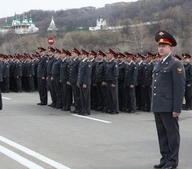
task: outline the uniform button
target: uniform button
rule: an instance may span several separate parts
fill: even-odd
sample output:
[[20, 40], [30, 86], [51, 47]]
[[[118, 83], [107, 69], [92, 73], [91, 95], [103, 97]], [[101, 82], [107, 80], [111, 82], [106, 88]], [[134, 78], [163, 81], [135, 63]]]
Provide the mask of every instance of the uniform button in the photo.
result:
[[155, 79], [154, 81], [156, 82], [158, 80]]
[[154, 96], [156, 96], [156, 93], [154, 93]]
[[155, 74], [158, 75], [158, 73]]
[[156, 86], [153, 87], [156, 88]]

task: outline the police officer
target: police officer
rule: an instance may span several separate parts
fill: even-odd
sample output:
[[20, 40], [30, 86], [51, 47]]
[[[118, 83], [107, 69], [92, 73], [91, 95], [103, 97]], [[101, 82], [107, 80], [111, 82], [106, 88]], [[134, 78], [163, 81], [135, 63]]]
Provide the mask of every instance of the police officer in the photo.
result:
[[91, 76], [91, 69], [92, 71], [91, 63], [88, 59], [88, 56], [89, 52], [86, 52], [88, 51], [82, 49], [81, 52], [81, 61], [79, 65], [77, 81], [77, 84], [79, 88], [80, 92], [81, 110], [82, 111], [77, 114], [84, 115], [90, 115], [91, 111], [90, 113], [90, 94]]
[[146, 55], [145, 59], [145, 63], [146, 63], [144, 67], [144, 80], [143, 84], [145, 89], [145, 106], [144, 111], [150, 112], [151, 108], [151, 99], [152, 83], [152, 73], [154, 66], [154, 64], [152, 60], [153, 58], [153, 54], [151, 52], [147, 52]]
[[69, 78], [67, 82], [67, 85], [70, 85], [72, 88], [72, 90], [74, 98], [74, 102], [75, 110], [71, 111], [73, 113], [77, 113], [77, 114], [81, 113], [81, 107], [80, 96], [80, 92], [79, 88], [76, 83], [77, 83], [78, 70], [79, 68], [80, 61], [79, 57], [80, 53], [78, 49], [74, 48], [73, 48], [71, 52], [71, 58], [69, 72]]
[[34, 67], [34, 63], [31, 56], [29, 55], [26, 59], [26, 88], [25, 86], [26, 91], [32, 92], [33, 90], [34, 92], [34, 78], [35, 72]]
[[136, 65], [134, 61], [133, 62], [134, 56], [134, 54], [127, 52], [125, 52], [126, 58], [126, 63], [127, 61], [125, 72], [124, 82], [126, 97], [125, 96], [126, 104], [126, 112], [131, 113], [135, 113], [136, 109], [136, 101], [135, 88], [137, 84], [137, 76], [138, 70]]
[[40, 53], [40, 57], [37, 65], [37, 72], [38, 84], [38, 88], [40, 99], [40, 103], [36, 103], [39, 105], [47, 105], [47, 84], [46, 80], [47, 70], [47, 62], [46, 49], [42, 47], [38, 47], [39, 53]]
[[47, 106], [54, 107], [55, 109], [56, 105], [56, 93], [53, 82], [53, 79], [51, 79], [52, 75], [52, 68], [53, 64], [56, 60], [54, 56], [55, 54], [55, 49], [53, 47], [49, 46], [48, 48], [48, 52], [47, 67], [47, 76], [46, 78], [48, 91], [50, 92], [51, 99], [52, 103]]
[[152, 110], [154, 114], [158, 137], [159, 145], [161, 156], [160, 163], [154, 166], [154, 168], [170, 169], [174, 169], [178, 166], [179, 160], [179, 154], [180, 138], [178, 118], [181, 112], [182, 106], [185, 87], [185, 72], [182, 63], [174, 58], [171, 53], [172, 53], [173, 47], [177, 45], [177, 43], [173, 36], [169, 33], [163, 30], [159, 30], [155, 35], [155, 39], [158, 44], [158, 51], [161, 56], [161, 62], [154, 68], [153, 75], [152, 98]]
[[125, 70], [126, 66], [125, 61], [125, 56], [124, 54], [119, 52], [117, 55], [116, 62], [117, 60], [118, 66], [118, 70], [119, 74], [118, 79], [118, 97], [119, 111], [125, 112], [126, 111], [125, 96], [126, 96], [125, 93], [124, 81], [125, 77]]
[[60, 66], [61, 62], [60, 55], [61, 57], [61, 52], [60, 50], [56, 48], [55, 51], [55, 56], [54, 54], [55, 60], [53, 63], [52, 68], [52, 72], [51, 79], [53, 82], [53, 86], [56, 98], [56, 103], [55, 107], [56, 109], [60, 109], [63, 108], [61, 96], [61, 91], [60, 76]]
[[104, 60], [104, 58], [106, 55], [105, 53], [100, 50], [97, 53], [96, 59], [97, 63], [96, 65], [95, 80], [97, 90], [97, 98], [98, 98], [97, 102], [97, 106], [96, 111], [100, 111], [107, 112], [108, 108], [107, 95], [107, 91], [106, 74], [106, 60]]
[[95, 110], [97, 109], [98, 101], [97, 88], [96, 83], [95, 79], [96, 81], [96, 68], [97, 60], [96, 62], [95, 58], [97, 54], [94, 50], [91, 50], [89, 53], [88, 58], [91, 64], [92, 69], [91, 74], [91, 87], [90, 91], [91, 97], [91, 109]]
[[61, 61], [62, 59], [60, 66], [60, 75], [61, 91], [61, 95], [63, 107], [62, 110], [66, 111], [70, 111], [72, 102], [72, 90], [70, 85], [67, 85], [67, 82], [69, 78], [69, 58], [71, 54], [68, 50], [62, 49], [61, 56]]
[[1, 111], [3, 106], [2, 103], [2, 97], [1, 90], [3, 78], [2, 72], [3, 70], [3, 64], [2, 60], [3, 60], [1, 56], [0, 57], [0, 109]]
[[8, 56], [7, 55], [4, 59], [3, 66], [3, 92], [8, 93], [10, 90], [10, 64]]
[[135, 57], [135, 59], [138, 71], [137, 78], [136, 94], [136, 99], [137, 109], [143, 111], [144, 111], [145, 107], [145, 95], [144, 80], [144, 71], [145, 63], [143, 62], [144, 56], [142, 54], [138, 53], [137, 53]]
[[14, 59], [16, 59], [15, 62], [14, 70], [14, 74], [13, 77], [14, 75], [15, 89], [14, 87], [15, 91], [16, 92], [22, 92], [22, 80], [21, 82], [22, 74], [22, 62], [20, 61], [21, 57], [22, 56], [18, 56]]
[[184, 53], [182, 54], [183, 58], [185, 71], [186, 77], [185, 95], [185, 110], [192, 110], [192, 64], [191, 66], [190, 61], [191, 55], [186, 53]]
[[118, 100], [118, 76], [119, 74], [118, 69], [118, 65], [116, 61], [115, 62], [115, 58], [117, 54], [111, 49], [109, 49], [107, 54], [107, 58], [108, 60], [106, 66], [106, 74], [107, 92], [107, 97], [109, 108], [107, 113], [112, 114], [117, 114], [119, 113]]

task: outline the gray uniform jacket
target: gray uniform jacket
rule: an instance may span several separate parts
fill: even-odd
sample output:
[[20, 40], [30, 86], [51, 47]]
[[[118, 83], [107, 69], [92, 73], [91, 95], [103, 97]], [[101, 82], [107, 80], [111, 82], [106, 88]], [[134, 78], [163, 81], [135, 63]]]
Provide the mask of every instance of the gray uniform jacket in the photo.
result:
[[155, 112], [175, 112], [180, 113], [182, 108], [182, 104], [184, 95], [185, 85], [185, 73], [184, 68], [181, 62], [176, 60], [171, 56], [170, 56], [162, 63], [160, 63], [156, 66], [155, 67], [153, 71], [153, 78], [152, 99], [152, 111]]

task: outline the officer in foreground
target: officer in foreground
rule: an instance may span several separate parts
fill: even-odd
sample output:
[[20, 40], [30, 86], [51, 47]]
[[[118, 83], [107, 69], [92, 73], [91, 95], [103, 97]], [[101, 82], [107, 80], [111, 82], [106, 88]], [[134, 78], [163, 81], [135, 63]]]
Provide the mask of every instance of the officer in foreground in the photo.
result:
[[185, 87], [185, 75], [184, 68], [181, 62], [177, 60], [171, 55], [173, 48], [177, 43], [173, 36], [164, 30], [160, 30], [155, 34], [155, 39], [158, 44], [158, 52], [161, 56], [161, 61], [155, 67], [153, 73], [152, 99], [152, 110], [154, 113], [157, 131], [160, 151], [161, 155], [160, 164], [154, 166], [154, 168], [170, 169], [174, 169], [178, 166], [179, 158], [180, 137], [179, 128], [178, 118], [181, 112], [184, 93]]

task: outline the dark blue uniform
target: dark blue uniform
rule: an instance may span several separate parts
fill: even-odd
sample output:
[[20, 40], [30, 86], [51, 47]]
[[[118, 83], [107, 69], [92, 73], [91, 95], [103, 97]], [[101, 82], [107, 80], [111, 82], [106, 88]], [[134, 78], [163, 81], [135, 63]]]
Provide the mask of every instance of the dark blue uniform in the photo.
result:
[[14, 73], [14, 78], [15, 86], [14, 91], [17, 92], [21, 92], [22, 90], [22, 80], [21, 82], [22, 74], [22, 62], [21, 61], [17, 61], [15, 62]]
[[126, 107], [127, 111], [131, 113], [132, 112], [133, 114], [136, 110], [136, 100], [135, 91], [135, 87], [137, 84], [137, 74], [138, 72], [136, 64], [133, 62], [131, 62], [126, 64], [124, 85], [125, 86], [126, 94], [126, 101], [127, 105]]
[[95, 110], [97, 109], [98, 101], [97, 88], [96, 83], [95, 79], [96, 81], [96, 66], [97, 62], [94, 58], [93, 60], [90, 60], [91, 65], [92, 69], [91, 74], [91, 90], [90, 88], [91, 96], [91, 109]]
[[57, 59], [53, 62], [52, 69], [52, 77], [54, 90], [56, 98], [56, 104], [55, 108], [59, 109], [63, 108], [61, 96], [61, 91], [60, 76], [60, 67], [61, 59], [57, 58], [59, 59]]
[[136, 95], [136, 100], [137, 108], [138, 110], [142, 110], [142, 112], [145, 108], [145, 95], [144, 80], [144, 71], [145, 65], [142, 61], [141, 63], [137, 63], [138, 74], [137, 77]]
[[91, 62], [86, 59], [85, 59], [80, 62], [78, 71], [77, 84], [79, 86], [80, 92], [81, 108], [81, 112], [79, 112], [79, 114], [84, 115], [90, 115], [90, 93], [91, 77], [91, 72], [92, 68], [91, 66]]
[[72, 102], [72, 90], [70, 85], [67, 85], [67, 82], [69, 78], [69, 61], [68, 59], [64, 59], [61, 61], [60, 68], [60, 75], [61, 91], [61, 95], [63, 107], [62, 110], [66, 111], [70, 111], [71, 106]]
[[157, 130], [159, 142], [160, 150], [162, 157], [159, 163], [170, 166], [177, 167], [179, 158], [178, 154], [179, 152], [180, 139], [178, 119], [173, 117], [173, 112], [181, 113], [181, 111], [184, 93], [185, 87], [185, 74], [183, 66], [180, 61], [176, 61], [171, 55], [162, 63], [160, 63], [154, 68], [153, 75], [152, 102], [152, 111], [154, 112]]
[[109, 61], [108, 61], [106, 65], [106, 75], [107, 91], [107, 95], [108, 107], [109, 105], [108, 109], [108, 113], [113, 114], [115, 114], [119, 113], [118, 100], [118, 77], [119, 73], [118, 70], [118, 66], [117, 62], [113, 59]]
[[119, 110], [122, 111], [126, 111], [125, 104], [126, 106], [125, 100], [126, 102], [125, 98], [126, 94], [125, 96], [125, 90], [124, 83], [125, 73], [126, 65], [124, 61], [123, 61], [119, 63], [118, 64], [118, 70], [119, 74], [118, 79], [118, 98]]
[[55, 61], [55, 57], [52, 55], [51, 57], [50, 55], [47, 61], [47, 78], [46, 76], [47, 82], [47, 87], [50, 93], [52, 103], [48, 106], [55, 107], [56, 107], [56, 92], [54, 88], [53, 80], [51, 80], [52, 74], [52, 68], [53, 64]]
[[2, 103], [2, 99], [1, 88], [2, 84], [1, 84], [3, 80], [3, 74], [2, 76], [3, 67], [3, 63], [4, 62], [0, 61], [0, 109], [1, 111], [3, 106]]
[[145, 89], [145, 104], [144, 111], [150, 112], [151, 108], [151, 99], [152, 83], [152, 73], [154, 66], [153, 62], [151, 62], [146, 64], [145, 63], [144, 70], [144, 80], [143, 84]]
[[37, 103], [41, 105], [46, 105], [47, 103], [47, 84], [46, 80], [47, 72], [47, 56], [43, 55], [45, 56], [41, 56], [39, 59], [37, 66], [37, 72], [38, 84], [38, 88], [40, 99], [40, 103]]
[[9, 93], [8, 92], [10, 91], [10, 62], [6, 61], [3, 63], [3, 73], [2, 71], [3, 75], [3, 92]]
[[103, 111], [106, 112], [108, 107], [107, 96], [107, 86], [103, 84], [106, 82], [106, 62], [103, 58], [100, 62], [99, 60], [96, 65], [95, 80], [97, 91], [97, 99], [98, 97], [97, 104], [97, 109], [95, 110], [99, 111]]
[[189, 63], [185, 64], [184, 65], [186, 77], [186, 81], [185, 94], [185, 109], [188, 110], [192, 110], [192, 65]]
[[81, 111], [80, 95], [80, 93], [79, 88], [78, 88], [76, 83], [77, 83], [78, 70], [80, 62], [80, 59], [79, 61], [78, 57], [74, 59], [73, 59], [70, 61], [69, 76], [68, 82], [70, 82], [72, 89], [72, 90], [74, 97], [74, 104], [75, 108], [74, 113], [80, 113]]

